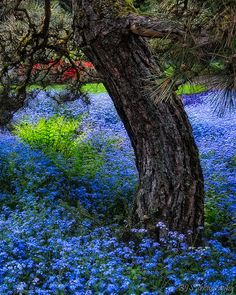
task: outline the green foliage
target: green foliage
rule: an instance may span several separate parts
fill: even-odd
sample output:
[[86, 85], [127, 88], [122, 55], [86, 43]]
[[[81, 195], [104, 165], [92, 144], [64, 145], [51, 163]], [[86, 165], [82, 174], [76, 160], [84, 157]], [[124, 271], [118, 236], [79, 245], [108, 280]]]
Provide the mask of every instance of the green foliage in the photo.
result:
[[224, 70], [224, 66], [223, 62], [219, 61], [214, 61], [210, 63], [211, 68], [215, 71], [217, 72], [218, 70], [218, 72]]
[[84, 84], [81, 88], [82, 93], [83, 92], [92, 93], [103, 93], [107, 92], [106, 88], [105, 87], [102, 83], [86, 83], [88, 84]]
[[125, 3], [128, 5], [133, 5], [133, 0], [125, 0]]
[[63, 117], [56, 116], [46, 120], [45, 118], [41, 118], [35, 125], [31, 125], [31, 124], [27, 122], [23, 122], [16, 126], [15, 125], [15, 130], [16, 134], [20, 136], [23, 140], [30, 144], [34, 148], [38, 148], [43, 150], [47, 152], [51, 151], [58, 152], [62, 153], [65, 158], [70, 157], [73, 150], [75, 144], [75, 140], [72, 140], [78, 127], [80, 120], [76, 120], [66, 119]]
[[[82, 84], [81, 91], [83, 93], [94, 93], [96, 94], [108, 92], [107, 91], [105, 87], [102, 83], [87, 83], [83, 85]], [[47, 85], [45, 88], [37, 84], [32, 84], [27, 87], [27, 91], [30, 91], [42, 89], [49, 90], [62, 91], [68, 89], [68, 85], [66, 84], [55, 84]]]
[[230, 163], [231, 161], [230, 165], [231, 164], [232, 167], [236, 167], [236, 153], [231, 159]]
[[190, 94], [199, 93], [207, 90], [207, 88], [203, 85], [196, 85], [188, 83], [185, 84], [180, 86], [179, 86], [176, 92], [176, 93], [180, 95], [185, 94]]
[[[231, 241], [236, 236], [235, 229], [235, 223], [233, 220], [232, 215], [229, 214], [230, 200], [227, 202], [224, 201], [227, 199], [227, 195], [217, 193], [214, 189], [207, 191], [206, 195], [205, 210], [205, 233], [206, 237], [211, 236], [215, 232], [223, 232], [226, 227], [229, 233], [227, 239], [223, 234], [221, 241], [222, 242], [233, 247], [233, 243]], [[229, 238], [230, 235], [230, 240]]]
[[[190, 94], [199, 93], [207, 90], [207, 88], [203, 85], [194, 84], [190, 83], [186, 83], [184, 84], [179, 86], [176, 92], [179, 95], [186, 94]], [[173, 66], [170, 66], [166, 68], [164, 72], [167, 78], [173, 78], [175, 75], [175, 70]]]
[[140, 10], [142, 12], [146, 12], [152, 8], [150, 7], [154, 4], [152, 3], [153, 1], [151, 0], [134, 0], [133, 3], [134, 1], [134, 6]]
[[[219, 228], [215, 228], [215, 227], [219, 226], [222, 227], [222, 225], [226, 225], [228, 222], [229, 221], [227, 217], [228, 216], [227, 211], [221, 210], [217, 206], [219, 203], [221, 198], [224, 198], [224, 196], [217, 195], [214, 191], [210, 191], [206, 194], [208, 195], [207, 201], [205, 204], [205, 221], [207, 230], [211, 229], [211, 231], [214, 230], [219, 230]], [[214, 228], [212, 228], [213, 225]]]
[[[155, 87], [155, 93], [160, 99], [165, 100], [172, 97], [172, 93], [178, 86], [189, 82], [193, 84], [200, 84], [209, 89], [225, 90], [222, 94], [220, 98], [215, 98], [216, 111], [221, 112], [230, 111], [235, 108], [235, 96], [231, 94], [235, 89], [235, 62], [236, 44], [235, 31], [236, 27], [231, 25], [236, 14], [236, 1], [228, 0], [219, 1], [209, 0], [193, 0], [179, 1], [175, 0], [157, 1], [150, 0], [151, 4], [145, 12], [159, 18], [176, 22], [178, 28], [179, 24], [185, 28], [185, 36], [180, 42], [172, 40], [168, 36], [162, 39], [158, 38], [150, 41], [152, 48], [156, 55], [157, 62], [161, 69], [162, 74], [156, 73], [156, 80], [160, 80], [159, 84]], [[180, 94], [189, 94], [200, 91], [185, 90], [178, 93]], [[200, 36], [204, 32], [209, 39], [207, 42]], [[148, 3], [148, 0], [145, 1], [137, 0], [138, 4]]]
[[103, 153], [95, 148], [90, 141], [86, 139], [87, 132], [78, 130], [82, 128], [82, 117], [76, 119], [72, 119], [61, 116], [54, 116], [49, 119], [42, 118], [35, 124], [31, 124], [28, 122], [23, 122], [15, 126], [14, 133], [20, 137], [25, 142], [29, 144], [32, 148], [41, 150], [59, 167], [69, 176], [81, 176], [94, 177], [103, 164]]

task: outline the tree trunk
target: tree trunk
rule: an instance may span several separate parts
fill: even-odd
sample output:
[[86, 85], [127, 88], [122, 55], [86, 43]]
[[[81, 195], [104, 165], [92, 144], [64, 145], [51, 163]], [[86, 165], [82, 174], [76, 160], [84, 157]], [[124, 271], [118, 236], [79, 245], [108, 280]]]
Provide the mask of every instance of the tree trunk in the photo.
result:
[[6, 87], [1, 90], [0, 95], [0, 129], [4, 129], [13, 117], [14, 113], [24, 105], [24, 102], [26, 98], [26, 94], [24, 91], [20, 93], [12, 93], [12, 89], [10, 87]]
[[158, 222], [164, 222], [171, 230], [178, 231], [184, 234], [188, 233], [188, 242], [192, 244], [199, 244], [201, 240], [201, 229], [203, 225], [203, 199], [204, 193], [203, 178], [198, 155], [198, 151], [192, 134], [192, 130], [180, 98], [174, 95], [172, 100], [163, 103], [150, 97], [147, 88], [148, 80], [154, 72], [161, 72], [153, 58], [147, 43], [143, 38], [129, 31], [129, 13], [133, 9], [127, 6], [123, 0], [75, 0], [73, 4], [74, 18], [74, 33], [76, 41], [83, 51], [92, 62], [100, 74], [104, 77], [105, 85], [114, 103], [120, 117], [123, 122], [132, 143], [136, 157], [136, 163], [139, 174], [139, 185], [132, 217], [133, 225], [142, 224], [159, 236], [163, 233], [155, 227]]

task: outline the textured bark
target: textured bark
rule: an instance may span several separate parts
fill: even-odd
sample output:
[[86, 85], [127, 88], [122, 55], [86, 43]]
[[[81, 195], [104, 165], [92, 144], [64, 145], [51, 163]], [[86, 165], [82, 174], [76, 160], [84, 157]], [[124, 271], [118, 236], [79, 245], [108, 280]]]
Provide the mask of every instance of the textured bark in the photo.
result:
[[130, 20], [130, 28], [133, 33], [144, 37], [159, 38], [167, 37], [170, 39], [175, 40], [179, 40], [183, 42], [186, 35], [186, 32], [184, 26], [180, 23], [175, 21], [165, 20], [160, 20], [149, 17], [132, 15], [133, 16], [129, 16]]
[[11, 91], [13, 91], [9, 88], [5, 88], [0, 95], [0, 129], [1, 129], [5, 128], [12, 118], [14, 113], [15, 112], [23, 106], [25, 99], [25, 93], [24, 93], [17, 95], [13, 93], [11, 95]]
[[155, 226], [157, 222], [162, 221], [172, 230], [176, 230], [183, 233], [192, 232], [188, 239], [189, 243], [200, 243], [201, 237], [200, 229], [203, 225], [203, 178], [198, 156], [198, 151], [192, 135], [192, 130], [180, 98], [173, 96], [172, 101], [161, 102], [150, 97], [146, 89], [147, 79], [154, 71], [159, 73], [159, 69], [153, 58], [146, 41], [141, 37], [131, 32], [129, 18], [124, 16], [129, 10], [124, 1], [98, 0], [75, 0], [73, 4], [74, 16], [74, 26], [75, 38], [84, 52], [93, 63], [100, 74], [104, 77], [105, 85], [111, 96], [131, 140], [136, 156], [136, 163], [139, 173], [139, 187], [135, 201], [132, 219], [134, 225], [143, 224], [158, 235], [162, 234]]

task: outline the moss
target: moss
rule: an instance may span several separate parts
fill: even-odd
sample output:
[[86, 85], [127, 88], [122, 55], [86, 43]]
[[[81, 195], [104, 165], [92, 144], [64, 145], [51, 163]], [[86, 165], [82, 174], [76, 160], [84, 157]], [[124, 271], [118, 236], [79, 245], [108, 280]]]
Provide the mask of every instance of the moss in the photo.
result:
[[[137, 11], [133, 4], [133, 0], [128, 0], [120, 1], [118, 0], [115, 2], [118, 6], [119, 12], [118, 10], [118, 15], [125, 15], [129, 13], [137, 13]], [[120, 5], [120, 3], [121, 1], [123, 5]]]
[[128, 6], [129, 5], [133, 6], [133, 0], [125, 0], [125, 2]]
[[107, 16], [105, 17], [109, 16], [113, 17], [127, 15], [125, 14], [132, 13], [136, 13], [137, 11], [133, 5], [133, 0], [99, 0], [95, 5], [95, 9], [98, 15], [102, 16], [100, 17]]

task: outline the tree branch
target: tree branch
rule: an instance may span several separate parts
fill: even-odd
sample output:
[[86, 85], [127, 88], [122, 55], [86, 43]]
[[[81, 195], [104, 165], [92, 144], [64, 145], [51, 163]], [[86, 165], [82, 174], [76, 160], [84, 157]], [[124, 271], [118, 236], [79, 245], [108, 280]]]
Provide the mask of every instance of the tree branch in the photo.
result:
[[187, 35], [189, 35], [195, 46], [200, 47], [217, 41], [210, 37], [208, 33], [198, 29], [194, 29], [190, 32], [184, 25], [179, 22], [171, 20], [159, 20], [154, 18], [142, 16], [133, 15], [129, 15], [129, 23], [130, 27], [129, 28], [132, 33], [145, 37], [152, 38], [165, 38], [184, 43]]
[[51, 1], [49, 0], [45, 0], [44, 9], [44, 11], [45, 13], [43, 26], [41, 32], [40, 32], [43, 37], [46, 37], [48, 34], [50, 22], [51, 16]]
[[186, 33], [184, 27], [181, 23], [175, 21], [167, 20], [158, 20], [153, 18], [141, 16], [132, 15], [131, 17], [130, 15], [130, 29], [133, 33], [144, 37], [155, 38], [159, 38], [168, 37], [172, 39], [179, 39], [183, 37]]

